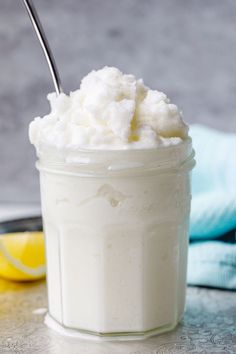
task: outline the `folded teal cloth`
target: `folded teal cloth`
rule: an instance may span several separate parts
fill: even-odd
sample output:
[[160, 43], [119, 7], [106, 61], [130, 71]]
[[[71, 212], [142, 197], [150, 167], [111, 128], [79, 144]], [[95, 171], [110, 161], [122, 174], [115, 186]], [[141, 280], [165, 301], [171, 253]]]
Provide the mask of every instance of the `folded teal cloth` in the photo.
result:
[[[223, 133], [204, 126], [194, 125], [190, 129], [190, 134], [193, 140], [193, 146], [195, 150], [197, 164], [193, 171], [192, 186], [192, 202], [190, 222], [190, 240], [188, 270], [188, 283], [194, 285], [200, 285], [231, 289], [236, 289], [236, 247], [235, 232], [232, 231], [236, 229], [236, 134]], [[231, 238], [228, 236], [231, 230]]]

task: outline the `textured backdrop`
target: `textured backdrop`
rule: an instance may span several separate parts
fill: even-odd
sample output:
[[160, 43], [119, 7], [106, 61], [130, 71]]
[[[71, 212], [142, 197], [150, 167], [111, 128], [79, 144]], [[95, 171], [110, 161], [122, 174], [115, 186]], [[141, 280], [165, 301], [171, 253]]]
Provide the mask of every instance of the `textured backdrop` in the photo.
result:
[[[73, 0], [34, 0], [56, 58], [62, 79], [64, 90], [68, 91], [77, 88], [82, 77], [93, 68], [100, 68], [105, 65], [114, 65], [129, 73], [133, 73], [144, 80], [150, 86], [164, 91], [183, 109], [187, 123], [199, 122], [228, 131], [236, 131], [236, 0]], [[28, 123], [35, 116], [44, 114], [49, 110], [45, 95], [53, 89], [47, 68], [42, 53], [20, 0], [0, 0], [0, 201], [39, 201], [39, 191], [37, 173], [34, 168], [35, 157], [33, 147], [28, 143], [27, 130]]]

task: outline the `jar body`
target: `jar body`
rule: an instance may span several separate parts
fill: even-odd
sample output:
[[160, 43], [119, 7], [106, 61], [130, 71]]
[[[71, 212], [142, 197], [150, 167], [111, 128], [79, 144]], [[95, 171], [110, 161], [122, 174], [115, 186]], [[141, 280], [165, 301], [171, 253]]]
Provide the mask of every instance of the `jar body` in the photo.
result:
[[86, 175], [62, 170], [58, 171], [39, 167], [44, 227], [46, 238], [47, 272], [49, 311], [50, 316], [65, 327], [104, 337], [128, 336], [135, 339], [145, 337], [174, 328], [184, 311], [185, 297], [188, 240], [188, 228], [190, 208], [190, 177], [189, 168], [169, 169], [165, 171], [154, 170], [130, 174]]

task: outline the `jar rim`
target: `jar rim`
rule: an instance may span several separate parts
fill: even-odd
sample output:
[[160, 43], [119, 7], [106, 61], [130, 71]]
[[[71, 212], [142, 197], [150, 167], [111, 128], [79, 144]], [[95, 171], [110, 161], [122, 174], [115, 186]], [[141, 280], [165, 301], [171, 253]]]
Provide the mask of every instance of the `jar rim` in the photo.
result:
[[76, 158], [79, 156], [88, 156], [94, 158], [100, 158], [104, 156], [111, 157], [115, 156], [116, 157], [119, 155], [125, 157], [130, 156], [137, 157], [140, 155], [145, 155], [149, 156], [153, 154], [157, 157], [168, 156], [175, 154], [174, 152], [181, 151], [191, 152], [192, 148], [192, 137], [187, 137], [187, 138], [176, 144], [169, 145], [165, 146], [164, 145], [150, 148], [114, 149], [88, 149], [82, 148], [78, 149], [66, 148], [59, 148], [49, 145], [41, 144], [36, 150], [38, 158], [40, 159], [44, 158], [49, 155], [56, 157], [60, 160], [66, 163], [77, 163], [75, 162], [81, 160]]
[[146, 149], [105, 150], [87, 150], [83, 149], [70, 152], [53, 148], [53, 149], [46, 147], [38, 152], [39, 160], [36, 165], [41, 172], [43, 170], [48, 172], [85, 175], [116, 175], [125, 173], [130, 174], [145, 173], [149, 171], [165, 171], [185, 169], [189, 170], [192, 169], [195, 163], [194, 158], [194, 151], [192, 148], [192, 138], [184, 139], [181, 143], [175, 145]]

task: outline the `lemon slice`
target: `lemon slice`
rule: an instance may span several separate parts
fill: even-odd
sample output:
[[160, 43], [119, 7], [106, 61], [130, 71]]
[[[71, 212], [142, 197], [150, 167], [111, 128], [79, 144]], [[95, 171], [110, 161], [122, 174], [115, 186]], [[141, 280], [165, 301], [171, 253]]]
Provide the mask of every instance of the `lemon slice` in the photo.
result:
[[46, 272], [45, 259], [44, 236], [42, 232], [23, 232], [19, 233], [14, 233], [4, 234], [0, 235], [0, 276], [10, 280], [27, 281], [43, 278]]

